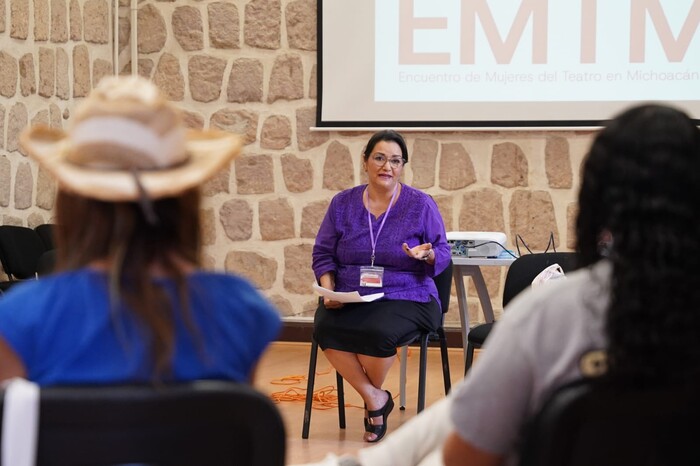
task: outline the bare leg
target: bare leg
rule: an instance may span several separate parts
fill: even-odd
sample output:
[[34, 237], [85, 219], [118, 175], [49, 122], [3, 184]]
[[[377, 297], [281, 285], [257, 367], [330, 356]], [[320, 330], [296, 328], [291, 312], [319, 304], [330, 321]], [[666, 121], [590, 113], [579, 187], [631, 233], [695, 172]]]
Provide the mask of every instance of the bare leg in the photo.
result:
[[[362, 397], [369, 410], [381, 409], [387, 403], [387, 393], [381, 387], [391, 366], [395, 360], [395, 356], [387, 358], [379, 358], [331, 349], [325, 349], [324, 354], [328, 360], [341, 375]], [[373, 418], [373, 425], [380, 425], [383, 421], [382, 417]], [[376, 435], [369, 433], [365, 433], [365, 440], [373, 440]]]

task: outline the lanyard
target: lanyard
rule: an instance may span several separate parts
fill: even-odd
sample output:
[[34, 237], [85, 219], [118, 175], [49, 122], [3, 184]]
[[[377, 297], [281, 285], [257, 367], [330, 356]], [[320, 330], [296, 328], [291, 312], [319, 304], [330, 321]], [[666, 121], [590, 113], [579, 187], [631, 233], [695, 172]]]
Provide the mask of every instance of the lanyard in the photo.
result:
[[376, 239], [373, 232], [371, 216], [370, 209], [370, 202], [369, 193], [367, 187], [367, 210], [369, 230], [372, 249], [371, 260], [371, 266], [374, 266], [376, 243], [379, 236], [383, 228], [385, 222], [389, 214], [391, 208], [394, 202], [399, 186], [398, 182], [392, 194], [391, 199], [378, 230]]

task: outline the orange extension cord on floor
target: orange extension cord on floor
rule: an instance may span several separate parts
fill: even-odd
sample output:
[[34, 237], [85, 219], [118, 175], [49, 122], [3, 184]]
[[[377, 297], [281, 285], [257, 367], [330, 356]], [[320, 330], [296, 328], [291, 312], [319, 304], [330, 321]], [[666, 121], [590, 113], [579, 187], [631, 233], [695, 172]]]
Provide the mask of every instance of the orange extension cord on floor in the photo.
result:
[[[338, 403], [337, 388], [332, 385], [327, 385], [318, 389], [314, 390], [312, 408], [320, 410], [334, 409], [338, 407]], [[290, 387], [285, 390], [271, 393], [270, 396], [275, 403], [288, 402], [305, 402], [306, 398], [306, 389], [297, 387]], [[277, 385], [296, 385], [307, 381], [306, 375], [289, 375], [283, 377], [271, 380], [270, 384]], [[316, 376], [329, 374], [331, 370], [330, 366], [328, 369], [316, 372]], [[345, 407], [364, 409], [364, 406], [355, 405], [346, 403]], [[407, 354], [409, 358], [411, 354], [410, 347]], [[397, 394], [394, 398], [398, 398]]]

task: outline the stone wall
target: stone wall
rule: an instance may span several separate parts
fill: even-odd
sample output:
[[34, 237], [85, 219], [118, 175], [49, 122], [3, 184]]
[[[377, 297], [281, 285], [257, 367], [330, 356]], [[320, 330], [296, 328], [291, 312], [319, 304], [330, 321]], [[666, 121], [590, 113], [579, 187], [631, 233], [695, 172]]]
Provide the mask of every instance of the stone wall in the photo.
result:
[[[286, 315], [309, 315], [317, 302], [311, 291], [310, 255], [315, 233], [333, 194], [364, 181], [360, 155], [369, 132], [312, 132], [316, 108], [316, 6], [314, 0], [144, 1], [138, 4], [138, 73], [153, 79], [184, 112], [191, 127], [215, 127], [243, 134], [246, 144], [243, 155], [204, 187], [203, 223], [206, 266], [247, 275]], [[403, 181], [435, 196], [448, 230], [505, 231], [512, 246], [516, 234], [520, 234], [532, 250], [544, 250], [552, 232], [558, 249], [573, 247], [573, 221], [580, 163], [592, 136], [584, 132], [405, 132], [411, 153]], [[56, 186], [18, 147], [17, 135], [27, 123], [42, 122], [64, 128], [74, 106], [102, 76], [112, 73], [110, 2], [106, 0], [0, 0], [0, 222], [33, 226], [51, 220]], [[120, 0], [118, 72], [130, 73], [128, 3]], [[495, 308], [499, 308], [504, 270], [483, 268]], [[471, 320], [477, 320], [478, 302], [470, 297]], [[452, 312], [447, 325], [458, 325]]]

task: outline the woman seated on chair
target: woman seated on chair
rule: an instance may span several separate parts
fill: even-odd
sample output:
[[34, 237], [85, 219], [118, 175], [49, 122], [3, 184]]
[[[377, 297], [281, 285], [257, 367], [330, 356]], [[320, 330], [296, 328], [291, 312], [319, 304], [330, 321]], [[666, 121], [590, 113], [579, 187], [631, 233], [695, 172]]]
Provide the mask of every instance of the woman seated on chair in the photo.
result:
[[[455, 386], [450, 395], [410, 420], [378, 446], [360, 450], [357, 458], [343, 458], [340, 464], [369, 466], [406, 465], [488, 466], [517, 464], [518, 450], [526, 422], [556, 388], [581, 377], [605, 375], [611, 381], [631, 382], [636, 386], [659, 384], [700, 382], [700, 224], [700, 133], [694, 122], [680, 111], [662, 105], [646, 105], [630, 109], [611, 121], [597, 136], [583, 165], [576, 229], [578, 258], [582, 269], [552, 283], [521, 294], [514, 299], [488, 339], [483, 355], [462, 384]], [[319, 465], [339, 464], [332, 456]]]
[[433, 331], [441, 325], [442, 317], [437, 290], [432, 278], [441, 272], [450, 263], [450, 249], [446, 241], [444, 224], [435, 202], [427, 195], [400, 182], [404, 166], [408, 161], [408, 151], [403, 137], [393, 130], [379, 131], [371, 137], [364, 150], [362, 165], [369, 183], [339, 193], [333, 198], [318, 233], [313, 251], [313, 269], [319, 284], [327, 289], [343, 292], [357, 291], [362, 295], [381, 292], [385, 295], [379, 300], [367, 303], [344, 304], [324, 297], [315, 315], [314, 337], [335, 369], [358, 391], [366, 405], [365, 440], [372, 443], [380, 440], [386, 432], [386, 420], [393, 407], [392, 395], [381, 388], [396, 355], [396, 348], [408, 343], [423, 331]]
[[185, 131], [179, 111], [169, 104], [150, 81], [135, 78], [105, 78], [77, 110], [70, 133], [42, 128], [31, 128], [22, 135], [23, 147], [59, 182], [56, 210], [59, 227], [56, 232], [59, 273], [15, 287], [0, 300], [0, 380], [23, 376], [42, 385], [96, 383], [164, 382], [215, 379], [250, 381], [260, 355], [282, 326], [277, 312], [244, 278], [201, 270], [199, 266], [200, 246], [199, 185], [225, 167], [240, 150], [240, 142], [235, 135], [214, 131]]

